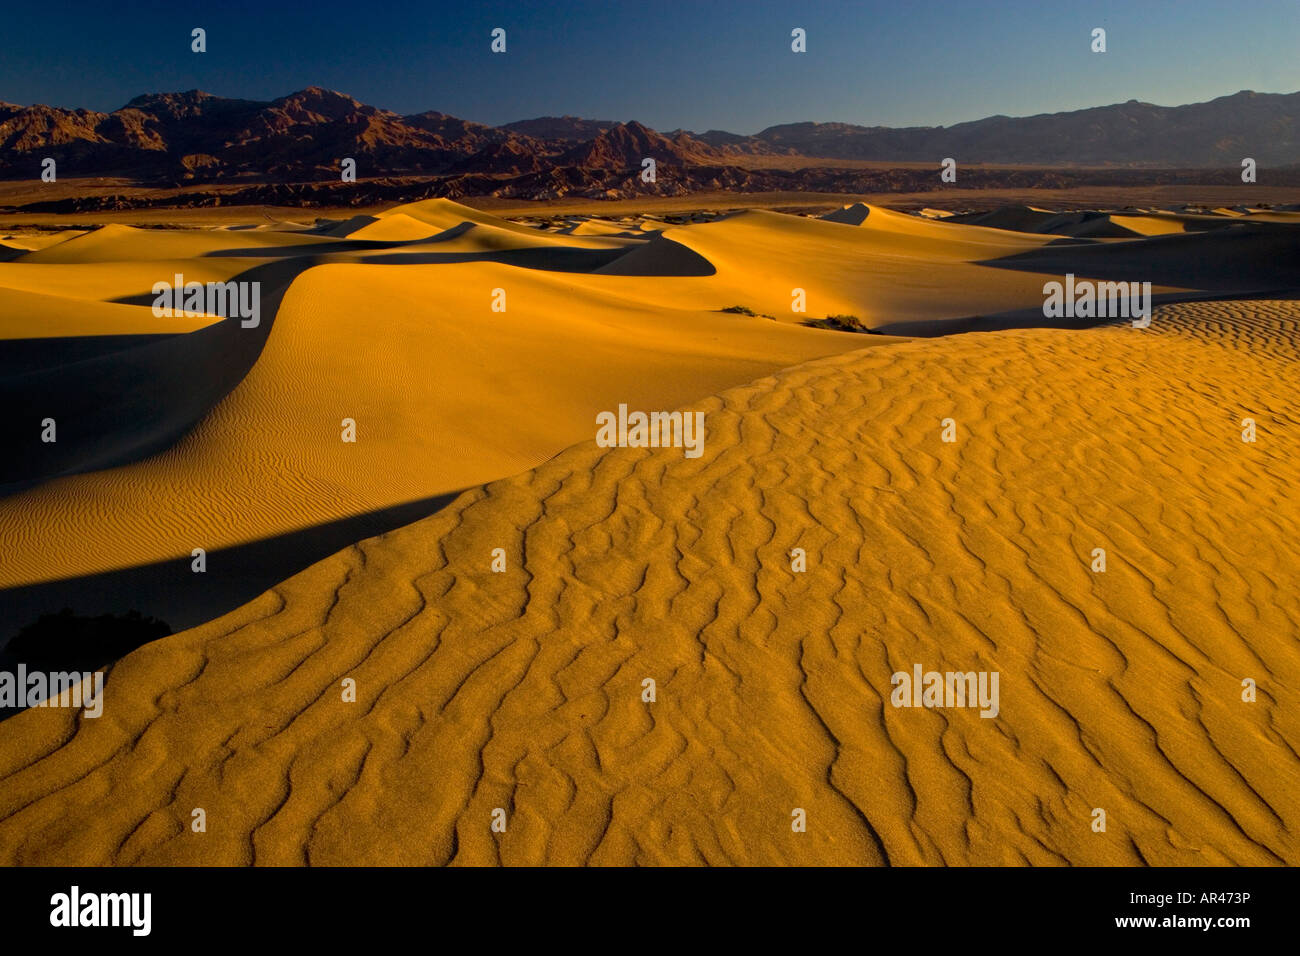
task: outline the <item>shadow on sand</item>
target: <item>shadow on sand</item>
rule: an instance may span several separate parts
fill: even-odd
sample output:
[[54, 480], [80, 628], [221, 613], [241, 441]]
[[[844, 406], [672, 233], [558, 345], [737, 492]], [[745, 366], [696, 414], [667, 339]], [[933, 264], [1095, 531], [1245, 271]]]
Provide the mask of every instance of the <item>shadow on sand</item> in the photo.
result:
[[[146, 620], [150, 618], [176, 632], [202, 624], [239, 607], [312, 564], [355, 543], [414, 522], [437, 512], [457, 497], [457, 491], [318, 525], [304, 530], [206, 554], [206, 572], [194, 573], [189, 557], [83, 577], [43, 583], [0, 591], [3, 622], [0, 626], [0, 670], [12, 671], [20, 660], [35, 671], [98, 670], [147, 642], [164, 635]], [[62, 617], [40, 623], [41, 642], [39, 654], [11, 652], [9, 643], [24, 629], [37, 624], [46, 614]], [[13, 715], [14, 709], [0, 709], [0, 719]]]

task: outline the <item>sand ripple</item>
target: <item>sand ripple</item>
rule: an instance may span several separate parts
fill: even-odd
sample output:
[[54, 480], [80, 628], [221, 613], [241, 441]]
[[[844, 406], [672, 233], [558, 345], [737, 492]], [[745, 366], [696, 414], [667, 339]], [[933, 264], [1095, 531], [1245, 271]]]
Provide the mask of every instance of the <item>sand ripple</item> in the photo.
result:
[[[1294, 581], [1300, 565], [1300, 444], [1296, 430], [1297, 302], [1229, 302], [1162, 307], [1150, 329], [1024, 330], [916, 341], [809, 362], [705, 401], [708, 435], [704, 456], [579, 444], [537, 469], [465, 494], [438, 515], [338, 553], [228, 616], [140, 649], [113, 668], [103, 719], [32, 710], [0, 725], [0, 861], [33, 864], [852, 863], [873, 864], [1300, 864], [1300, 599]], [[1000, 672], [1001, 715], [988, 721], [971, 710], [893, 709], [889, 675], [912, 667]], [[1239, 420], [1256, 418], [1258, 443], [1241, 442]], [[791, 573], [788, 553], [806, 548], [808, 572]], [[207, 833], [189, 832], [192, 808], [207, 810]], [[1108, 571], [1089, 571], [1092, 548], [1108, 550]], [[956, 419], [958, 442], [940, 442], [940, 420]], [[808, 833], [791, 832], [792, 808], [808, 811]], [[358, 702], [340, 701], [342, 678], [357, 680]], [[488, 571], [494, 547], [509, 555], [505, 574]], [[1244, 677], [1258, 681], [1258, 702], [1240, 700]], [[1091, 831], [1093, 808], [1107, 811], [1107, 833]], [[657, 702], [641, 702], [645, 677], [658, 681]], [[508, 812], [505, 834], [489, 828], [496, 807]]]

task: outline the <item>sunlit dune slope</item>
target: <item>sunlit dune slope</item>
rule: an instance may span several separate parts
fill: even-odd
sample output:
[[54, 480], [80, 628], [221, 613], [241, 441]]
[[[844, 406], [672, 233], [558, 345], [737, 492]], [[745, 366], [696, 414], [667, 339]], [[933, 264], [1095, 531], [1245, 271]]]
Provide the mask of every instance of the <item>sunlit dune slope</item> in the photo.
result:
[[[216, 258], [103, 261], [60, 264], [56, 267], [32, 262], [25, 258], [5, 264], [0, 273], [0, 290], [14, 290], [68, 299], [67, 309], [87, 309], [88, 317], [84, 324], [75, 325], [60, 334], [138, 334], [140, 330], [149, 328], [182, 332], [210, 323], [181, 315], [159, 318], [153, 314], [153, 284], [161, 280], [173, 284], [178, 273], [185, 282], [227, 282], [258, 266], [274, 260], [246, 258]], [[0, 303], [0, 319], [9, 333], [5, 338], [42, 337], [44, 311], [27, 309], [15, 304]], [[120, 321], [106, 322], [95, 319], [106, 314], [89, 303], [111, 303], [130, 306], [134, 314], [119, 310]]]
[[[600, 449], [587, 440], [535, 469], [463, 495], [446, 511], [323, 560], [235, 613], [133, 652], [110, 672], [102, 718], [38, 708], [0, 724], [0, 860], [28, 864], [834, 863], [839, 864], [1300, 864], [1300, 596], [1292, 584], [1300, 561], [1300, 454], [1294, 370], [1300, 351], [1298, 303], [1237, 301], [1161, 307], [1149, 329], [1019, 330], [910, 342], [813, 361], [702, 401], [707, 439], [699, 460], [672, 449]], [[892, 673], [924, 669], [999, 673], [1000, 713], [891, 706]], [[1244, 417], [1257, 422], [1257, 442], [1242, 442]], [[195, 807], [206, 811], [206, 833], [190, 830]], [[807, 571], [791, 571], [794, 548], [806, 550]], [[494, 548], [506, 553], [505, 573], [490, 572]], [[807, 833], [792, 832], [794, 810], [806, 811]], [[343, 701], [343, 679], [356, 681], [356, 703]], [[1244, 679], [1257, 682], [1258, 700], [1242, 700]], [[1095, 548], [1106, 549], [1106, 571], [1092, 571]], [[956, 441], [940, 440], [951, 417]]]
[[[868, 325], [1001, 311], [1042, 302], [1042, 277], [989, 270], [974, 263], [1037, 249], [1051, 239], [972, 227], [958, 231], [942, 224], [870, 206], [870, 213], [860, 226], [793, 217], [762, 211], [745, 212], [711, 223], [670, 228], [662, 235], [697, 253], [716, 267], [718, 275], [705, 284], [705, 293], [720, 302], [729, 299], [782, 320], [795, 322], [832, 314], [855, 314]], [[664, 304], [698, 294], [683, 279], [668, 279], [657, 287]], [[803, 289], [805, 313], [794, 312], [795, 289]], [[619, 262], [605, 272], [618, 271]]]
[[122, 304], [41, 293], [0, 286], [0, 340], [46, 338], [92, 335], [153, 334], [172, 334], [191, 331], [220, 321], [219, 317], [208, 315], [155, 317], [151, 309]]
[[[263, 352], [245, 379], [189, 434], [160, 454], [120, 467], [56, 479], [0, 499], [0, 584], [14, 585], [187, 556], [195, 546], [213, 550], [473, 485], [528, 468], [594, 433], [596, 413], [626, 403], [635, 408], [664, 410], [805, 359], [861, 347], [862, 338], [691, 309], [666, 312], [590, 289], [577, 295], [567, 276], [490, 263], [462, 263], [455, 266], [330, 264], [301, 273], [290, 288]], [[344, 418], [356, 421], [356, 443], [342, 442]], [[493, 289], [505, 289], [506, 312], [492, 312]]]
[[[1135, 237], [1128, 240], [1074, 240], [971, 225], [956, 225], [860, 204], [848, 208], [844, 222], [793, 217], [762, 211], [743, 212], [714, 222], [666, 229], [662, 238], [692, 251], [716, 270], [705, 279], [667, 275], [648, 292], [656, 303], [670, 307], [689, 301], [741, 305], [783, 321], [798, 322], [834, 314], [855, 315], [866, 327], [906, 333], [911, 325], [919, 330], [948, 320], [1020, 312], [1037, 325], [1049, 323], [1032, 315], [1042, 309], [1045, 281], [1060, 281], [1066, 274], [1129, 282], [1151, 281], [1154, 295], [1189, 295], [1197, 290], [1250, 291], [1300, 284], [1283, 254], [1295, 246], [1297, 233], [1277, 229], [1247, 234], [1211, 233], [1186, 237], [1186, 245], [1160, 246], [1163, 237]], [[605, 277], [626, 273], [653, 250], [644, 246], [598, 270]], [[1242, 273], [1242, 259], [1254, 257], [1257, 267]], [[793, 311], [798, 301], [806, 311]]]
[[95, 262], [120, 262], [136, 260], [171, 260], [198, 257], [231, 247], [234, 242], [267, 248], [268, 252], [278, 246], [306, 244], [314, 244], [327, 247], [331, 240], [309, 235], [251, 231], [235, 235], [223, 230], [174, 230], [144, 229], [118, 224], [110, 224], [51, 246], [34, 251], [23, 258], [24, 263], [77, 265]]
[[85, 234], [86, 230], [82, 229], [66, 229], [62, 230], [20, 230], [18, 235], [6, 234], [2, 236], [5, 245], [11, 249], [22, 253], [45, 248], [65, 241], [73, 237]]

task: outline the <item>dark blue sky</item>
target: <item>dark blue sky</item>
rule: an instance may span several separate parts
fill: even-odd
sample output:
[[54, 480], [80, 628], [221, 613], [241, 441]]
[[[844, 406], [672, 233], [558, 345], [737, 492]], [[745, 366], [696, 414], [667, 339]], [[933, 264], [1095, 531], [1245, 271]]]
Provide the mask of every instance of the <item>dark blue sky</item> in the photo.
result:
[[[655, 128], [724, 129], [749, 134], [774, 123], [835, 120], [870, 125], [945, 125], [995, 114], [1028, 115], [1138, 99], [1171, 106], [1247, 89], [1270, 93], [1300, 91], [1300, 3], [1295, 0], [1014, 0], [999, 3], [842, 0], [789, 2], [702, 0], [694, 2], [454, 3], [316, 0], [312, 2], [16, 2], [10, 0], [0, 21], [0, 101], [112, 110], [139, 93], [200, 88], [222, 96], [269, 99], [315, 84], [341, 90], [371, 104], [404, 113], [435, 109], [492, 125], [550, 113], [644, 122]], [[208, 53], [190, 53], [190, 30], [197, 25], [208, 30]], [[1097, 25], [1108, 30], [1108, 53], [1090, 53], [1090, 32]], [[489, 53], [490, 30], [507, 29], [507, 54]], [[808, 53], [790, 52], [790, 30], [807, 30]]]

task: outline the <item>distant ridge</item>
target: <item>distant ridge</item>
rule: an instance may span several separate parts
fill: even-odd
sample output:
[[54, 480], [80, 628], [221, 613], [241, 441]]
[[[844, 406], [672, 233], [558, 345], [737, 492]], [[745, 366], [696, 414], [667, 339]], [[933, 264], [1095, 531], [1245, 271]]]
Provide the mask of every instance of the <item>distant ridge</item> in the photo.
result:
[[846, 159], [916, 161], [952, 156], [966, 162], [1033, 164], [1136, 165], [1195, 167], [1239, 165], [1241, 158], [1252, 157], [1261, 165], [1282, 165], [1300, 162], [1300, 93], [1268, 94], [1243, 91], [1211, 101], [1175, 107], [1164, 107], [1132, 100], [1121, 104], [1019, 118], [998, 115], [949, 127], [886, 128], [833, 123], [797, 123], [766, 128], [753, 138], [769, 144], [787, 146], [804, 155]]
[[509, 123], [500, 128], [539, 139], [586, 141], [594, 139], [601, 133], [617, 125], [615, 121], [599, 120], [590, 120], [572, 116], [554, 117], [548, 116]]
[[[314, 203], [307, 193], [339, 184], [340, 160], [353, 157], [361, 181], [434, 179], [423, 195], [553, 198], [567, 194], [611, 199], [636, 193], [678, 194], [699, 189], [827, 191], [913, 188], [912, 176], [837, 170], [827, 160], [936, 163], [951, 155], [967, 170], [982, 163], [1057, 168], [1214, 170], [1213, 177], [1229, 176], [1247, 156], [1265, 168], [1300, 164], [1300, 94], [1266, 94], [1244, 91], [1203, 103], [1167, 108], [1136, 101], [1075, 111], [1018, 118], [995, 116], [950, 127], [891, 128], [808, 122], [772, 126], [751, 137], [722, 131], [660, 133], [635, 121], [590, 120], [571, 116], [535, 118], [493, 127], [435, 111], [404, 115], [367, 105], [344, 93], [313, 86], [268, 102], [226, 98], [199, 91], [141, 94], [113, 113], [0, 103], [0, 178], [37, 179], [44, 158], [55, 158], [61, 178], [121, 177], [146, 186], [234, 183], [249, 191], [266, 186], [252, 201]], [[753, 159], [767, 154], [819, 159], [818, 168], [764, 164]], [[650, 183], [638, 180], [644, 158], [678, 172]], [[404, 185], [401, 195], [376, 194], [372, 199], [415, 198]]]

